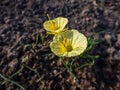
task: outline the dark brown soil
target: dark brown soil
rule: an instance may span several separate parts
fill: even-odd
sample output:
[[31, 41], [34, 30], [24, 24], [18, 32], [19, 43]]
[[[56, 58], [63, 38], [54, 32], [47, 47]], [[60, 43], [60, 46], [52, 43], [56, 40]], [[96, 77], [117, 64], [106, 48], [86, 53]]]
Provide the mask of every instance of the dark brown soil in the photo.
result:
[[[27, 90], [120, 90], [120, 0], [0, 0], [0, 74], [7, 78], [15, 73], [20, 70], [21, 71], [9, 80], [17, 82]], [[52, 17], [50, 18], [55, 18], [59, 16], [66, 17], [69, 19], [69, 27], [72, 28], [77, 29], [88, 37], [92, 35], [96, 39], [100, 41], [99, 43], [94, 46], [90, 53], [94, 55], [98, 55], [100, 56], [93, 66], [88, 66], [79, 70], [74, 68], [73, 69], [74, 73], [78, 79], [78, 84], [73, 80], [70, 73], [66, 69], [62, 63], [61, 65], [60, 59], [56, 56], [50, 51], [49, 44], [50, 40], [52, 40], [52, 36], [47, 36], [45, 31], [43, 28], [43, 22], [47, 20], [47, 13]], [[0, 77], [0, 90], [22, 90], [18, 86], [8, 81], [2, 85], [4, 79]], [[84, 59], [78, 58], [75, 64], [80, 65], [91, 61], [88, 59]], [[36, 45], [36, 38], [38, 35], [38, 42]], [[31, 67], [32, 69], [31, 71], [27, 66]], [[40, 38], [44, 37], [44, 41]]]

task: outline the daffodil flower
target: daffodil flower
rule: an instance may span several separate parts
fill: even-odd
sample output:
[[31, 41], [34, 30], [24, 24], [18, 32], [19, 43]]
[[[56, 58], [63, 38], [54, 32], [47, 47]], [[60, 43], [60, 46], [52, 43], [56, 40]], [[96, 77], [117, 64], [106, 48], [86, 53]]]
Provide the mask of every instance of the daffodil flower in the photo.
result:
[[72, 29], [74, 30], [67, 30], [67, 31], [60, 33], [62, 34], [56, 35], [54, 36], [53, 40], [50, 44], [51, 51], [55, 54], [60, 57], [71, 57], [79, 55], [84, 52], [84, 51], [87, 47], [87, 39], [83, 34], [78, 32], [79, 31]]
[[68, 19], [67, 18], [59, 17], [58, 18], [51, 20], [49, 20], [45, 22], [44, 23], [43, 25], [45, 29], [46, 29], [49, 34], [57, 34], [61, 32], [61, 31], [65, 31], [65, 27], [68, 22]]

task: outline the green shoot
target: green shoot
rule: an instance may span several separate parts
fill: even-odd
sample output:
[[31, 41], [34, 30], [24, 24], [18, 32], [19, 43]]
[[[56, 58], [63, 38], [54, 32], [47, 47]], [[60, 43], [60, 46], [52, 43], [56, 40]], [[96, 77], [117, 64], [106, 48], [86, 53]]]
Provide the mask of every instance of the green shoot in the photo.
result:
[[84, 64], [77, 68], [77, 69], [81, 69], [85, 67], [93, 65], [90, 63], [86, 63]]
[[86, 63], [82, 65], [79, 67], [77, 68], [79, 69], [83, 68], [87, 66], [91, 66], [94, 65], [96, 59], [100, 58], [99, 57], [98, 55], [94, 56], [96, 55], [90, 55], [89, 52], [94, 46], [94, 45], [98, 43], [96, 40], [95, 42], [92, 36], [88, 38], [88, 46], [84, 53], [79, 56], [82, 58], [87, 59], [87, 58], [92, 60], [92, 62], [90, 63]]
[[65, 61], [61, 59], [62, 63], [65, 67], [70, 73], [72, 76], [73, 80], [77, 81], [77, 79], [73, 72], [72, 73], [72, 68], [69, 67], [66, 63], [67, 62], [63, 62]]
[[70, 64], [70, 69], [72, 72], [72, 67], [74, 63], [76, 60], [77, 59], [72, 59], [72, 60]]
[[100, 90], [102, 90], [102, 83], [100, 86]]
[[37, 33], [36, 37], [35, 46], [37, 46], [38, 42], [39, 33], [38, 35]]
[[51, 20], [50, 16], [48, 15], [50, 14], [47, 14], [48, 20]]
[[[7, 78], [10, 79], [11, 79], [23, 70], [23, 67], [21, 68], [16, 72]], [[5, 84], [7, 81], [8, 80], [4, 80], [1, 85]]]
[[6, 81], [8, 81], [12, 83], [21, 88], [21, 90], [27, 90], [25, 88], [18, 83], [12, 80], [10, 80], [10, 79], [5, 77], [1, 74], [0, 73], [0, 77]]
[[43, 45], [45, 43], [45, 39], [42, 33], [40, 33], [41, 41]]
[[38, 35], [37, 33], [35, 43], [33, 44], [33, 48], [35, 48], [37, 46], [38, 42], [39, 33]]
[[41, 78], [39, 73], [34, 69], [30, 67], [29, 66], [24, 64], [23, 66], [32, 71], [35, 72], [38, 78]]
[[90, 51], [95, 43], [95, 42], [92, 37], [89, 37], [88, 40], [88, 46], [86, 50], [86, 51]]

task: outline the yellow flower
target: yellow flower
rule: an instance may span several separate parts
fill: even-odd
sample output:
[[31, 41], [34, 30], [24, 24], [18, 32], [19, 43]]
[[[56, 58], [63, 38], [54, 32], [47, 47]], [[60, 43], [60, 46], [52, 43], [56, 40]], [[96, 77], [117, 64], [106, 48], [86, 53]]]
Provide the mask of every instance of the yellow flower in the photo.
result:
[[68, 30], [64, 32], [60, 33], [62, 34], [56, 35], [54, 36], [53, 40], [50, 44], [51, 51], [58, 56], [63, 57], [71, 57], [79, 55], [84, 52], [84, 51], [87, 47], [87, 39], [83, 34], [78, 32], [79, 31], [72, 29], [74, 30]]
[[43, 24], [44, 28], [48, 31], [48, 33], [52, 34], [56, 34], [60, 32], [65, 30], [65, 27], [68, 22], [68, 19], [67, 18], [59, 17], [58, 18], [51, 20], [49, 20], [43, 23], [45, 24]]

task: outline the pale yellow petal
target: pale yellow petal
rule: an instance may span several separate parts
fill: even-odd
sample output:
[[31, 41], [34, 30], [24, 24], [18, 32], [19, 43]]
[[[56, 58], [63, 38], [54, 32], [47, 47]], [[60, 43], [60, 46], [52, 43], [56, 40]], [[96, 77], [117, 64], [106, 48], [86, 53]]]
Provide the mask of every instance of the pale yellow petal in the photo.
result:
[[58, 56], [63, 56], [64, 52], [65, 54], [65, 49], [61, 43], [59, 42], [54, 41], [50, 43], [50, 47], [52, 52]]
[[74, 33], [69, 30], [67, 30], [65, 31], [60, 33], [54, 36], [53, 40], [56, 40], [61, 41], [66, 38], [67, 38], [67, 40], [68, 42], [72, 40], [73, 34]]
[[78, 33], [78, 31], [76, 30], [72, 30], [74, 34], [73, 35], [73, 39], [72, 43], [76, 50], [77, 47], [77, 51], [79, 47], [80, 49], [80, 51], [83, 52], [87, 47], [87, 39], [82, 33]]
[[68, 19], [67, 18], [59, 17], [55, 19], [55, 20], [60, 28], [62, 30], [63, 30], [68, 22]]
[[43, 25], [46, 30], [51, 31], [52, 29], [51, 24], [51, 20], [44, 22]]
[[72, 57], [80, 55], [80, 52], [76, 51], [70, 51], [72, 52], [68, 52], [64, 53], [64, 57]]

